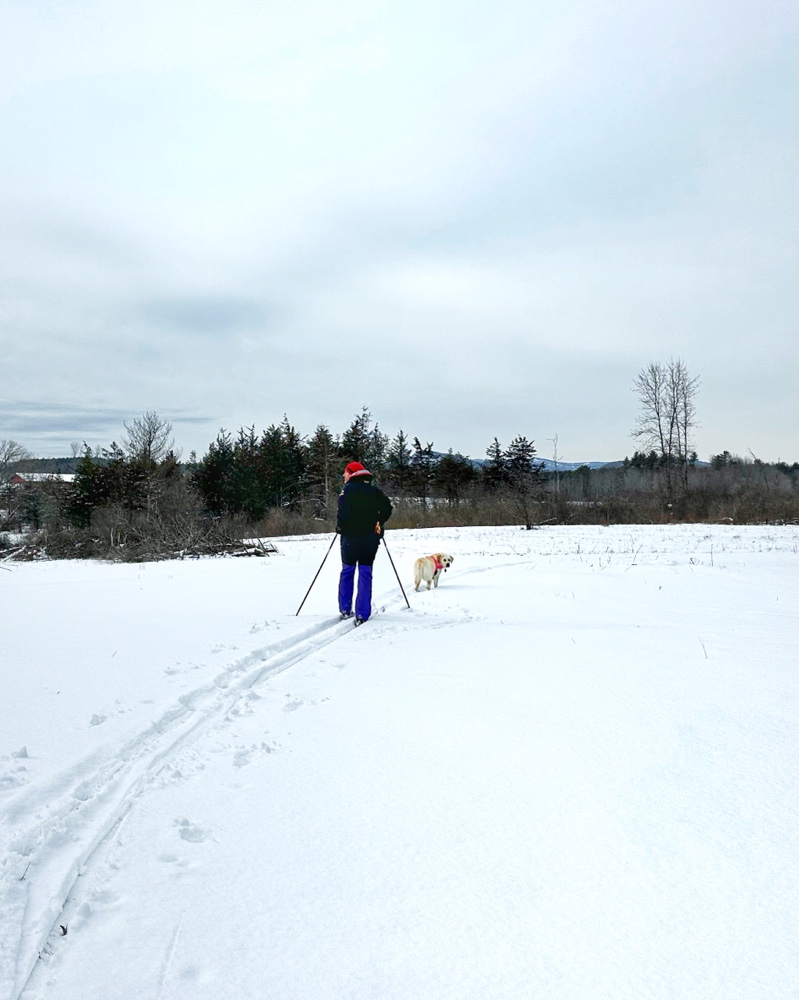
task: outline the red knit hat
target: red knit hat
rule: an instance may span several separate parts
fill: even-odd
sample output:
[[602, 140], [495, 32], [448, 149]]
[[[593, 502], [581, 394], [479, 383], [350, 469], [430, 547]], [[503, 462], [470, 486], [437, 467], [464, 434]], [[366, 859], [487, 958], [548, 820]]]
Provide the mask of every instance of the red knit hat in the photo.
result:
[[371, 476], [372, 474], [359, 462], [353, 461], [346, 466], [344, 471], [352, 476]]

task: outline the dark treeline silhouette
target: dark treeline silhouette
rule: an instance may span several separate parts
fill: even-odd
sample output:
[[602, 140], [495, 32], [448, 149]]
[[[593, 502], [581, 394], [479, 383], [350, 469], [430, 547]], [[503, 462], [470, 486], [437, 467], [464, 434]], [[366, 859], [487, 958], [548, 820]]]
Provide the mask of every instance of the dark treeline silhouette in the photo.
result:
[[584, 523], [654, 523], [687, 522], [729, 523], [799, 522], [799, 463], [766, 463], [756, 458], [744, 459], [725, 452], [711, 457], [710, 464], [698, 462], [694, 454], [689, 462], [672, 463], [654, 451], [637, 453], [621, 462], [595, 469], [584, 467], [560, 474], [556, 506], [558, 520], [562, 523], [577, 521]]
[[0, 502], [0, 544], [19, 556], [94, 557], [138, 560], [223, 552], [264, 552], [247, 539], [334, 530], [336, 505], [344, 464], [355, 459], [368, 467], [395, 503], [391, 528], [515, 524], [528, 528], [559, 524], [663, 523], [685, 521], [744, 523], [799, 521], [799, 463], [771, 464], [722, 452], [705, 465], [691, 455], [654, 449], [603, 467], [547, 471], [537, 457], [533, 441], [520, 434], [504, 447], [495, 437], [479, 459], [435, 450], [433, 443], [399, 430], [392, 438], [382, 432], [365, 407], [342, 434], [335, 434], [323, 424], [305, 438], [285, 418], [258, 434], [254, 425], [235, 434], [221, 430], [204, 455], [181, 462], [175, 449], [171, 424], [150, 412], [126, 425], [122, 443], [60, 460], [35, 460], [23, 449], [6, 449], [17, 458], [3, 465]]

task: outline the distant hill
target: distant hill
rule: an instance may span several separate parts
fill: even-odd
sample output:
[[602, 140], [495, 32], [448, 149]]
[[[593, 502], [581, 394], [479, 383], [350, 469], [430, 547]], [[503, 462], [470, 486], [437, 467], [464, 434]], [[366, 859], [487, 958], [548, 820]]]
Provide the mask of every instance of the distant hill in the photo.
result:
[[537, 458], [538, 463], [547, 471], [571, 472], [577, 469], [586, 467], [590, 469], [595, 469], [611, 467], [621, 467], [624, 461], [602, 462], [579, 462], [575, 463], [559, 462], [544, 458]]
[[34, 458], [22, 460], [14, 464], [14, 471], [42, 474], [71, 474], [75, 472], [80, 458]]
[[[579, 468], [587, 467], [590, 469], [596, 469], [608, 467], [621, 467], [624, 461], [600, 462], [595, 461], [581, 462], [557, 462], [553, 460], [536, 456], [535, 462], [546, 471], [571, 472]], [[489, 459], [470, 459], [471, 463], [477, 467], [482, 467], [488, 464]], [[444, 457], [444, 453], [434, 453], [434, 458], [439, 458]]]
[[[17, 463], [20, 471], [43, 473], [74, 473], [81, 458], [64, 458], [30, 459]], [[623, 461], [603, 462], [590, 461], [586, 462], [556, 462], [551, 459], [536, 457], [536, 461], [546, 472], [571, 472], [582, 467], [593, 469], [623, 466]], [[488, 459], [469, 459], [475, 467], [482, 467], [487, 464]], [[433, 452], [433, 457], [437, 460], [444, 457], [446, 453]], [[101, 463], [105, 460], [98, 457], [94, 460]]]

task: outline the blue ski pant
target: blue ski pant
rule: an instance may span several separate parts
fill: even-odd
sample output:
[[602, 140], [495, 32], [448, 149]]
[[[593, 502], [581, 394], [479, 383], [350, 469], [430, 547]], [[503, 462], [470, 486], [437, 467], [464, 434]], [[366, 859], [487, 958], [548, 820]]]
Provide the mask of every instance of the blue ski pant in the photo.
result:
[[371, 613], [372, 579], [372, 567], [377, 551], [380, 539], [376, 533], [372, 532], [367, 535], [342, 535], [341, 542], [342, 567], [340, 575], [338, 592], [339, 610], [343, 613], [350, 613], [353, 609], [353, 599], [357, 568], [357, 593], [355, 597], [355, 615], [365, 620], [369, 618]]

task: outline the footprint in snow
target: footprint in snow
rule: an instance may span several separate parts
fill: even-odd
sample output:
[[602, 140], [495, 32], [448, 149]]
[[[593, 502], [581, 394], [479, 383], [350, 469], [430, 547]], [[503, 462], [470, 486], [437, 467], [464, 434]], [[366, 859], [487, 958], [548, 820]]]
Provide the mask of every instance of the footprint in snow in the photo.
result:
[[106, 715], [95, 714], [91, 717], [89, 725], [92, 727], [100, 725], [106, 721], [107, 717]]
[[330, 700], [329, 696], [316, 701], [307, 702], [299, 698], [293, 697], [288, 693], [285, 697], [287, 700], [283, 707], [284, 712], [291, 712], [295, 711], [304, 705], [309, 704], [313, 706], [319, 705]]
[[244, 767], [251, 762], [254, 757], [274, 752], [274, 748], [262, 741], [260, 745], [253, 744], [249, 749], [243, 748], [239, 750], [234, 754], [233, 761], [234, 766], [238, 768]]
[[80, 906], [77, 912], [82, 920], [88, 920], [96, 913], [101, 913], [105, 910], [111, 908], [115, 908], [121, 901], [120, 897], [114, 892], [107, 888], [96, 887], [89, 896]]
[[87, 780], [77, 785], [72, 794], [76, 800], [84, 802], [92, 798], [94, 794], [94, 789]]
[[186, 841], [193, 843], [201, 843], [208, 839], [209, 832], [191, 822], [185, 818], [177, 818], [174, 822], [178, 828], [179, 836]]
[[20, 765], [14, 769], [15, 773], [8, 773], [0, 775], [0, 790], [10, 789], [14, 789], [25, 783], [27, 776], [25, 773], [27, 769], [24, 765]]
[[175, 783], [184, 781], [186, 777], [179, 767], [172, 765], [167, 765], [159, 776], [161, 784]]

